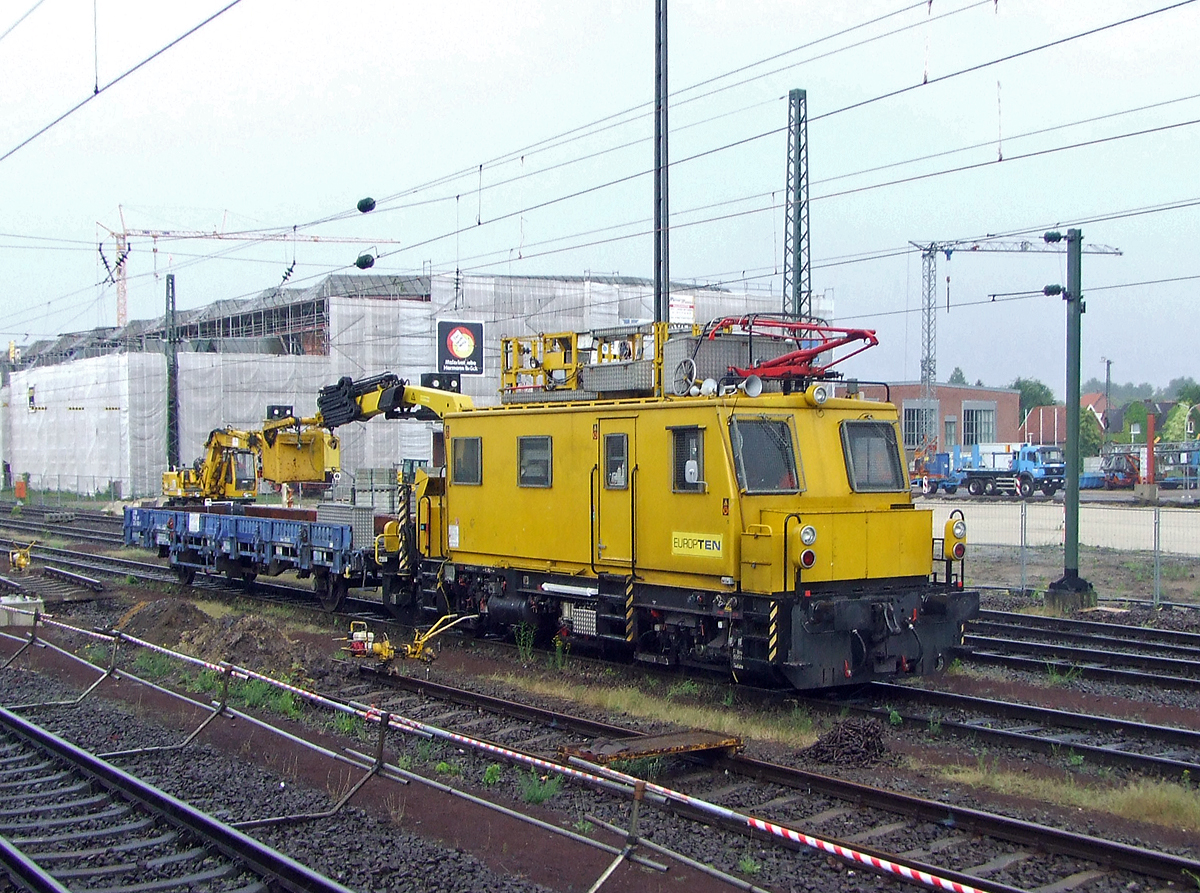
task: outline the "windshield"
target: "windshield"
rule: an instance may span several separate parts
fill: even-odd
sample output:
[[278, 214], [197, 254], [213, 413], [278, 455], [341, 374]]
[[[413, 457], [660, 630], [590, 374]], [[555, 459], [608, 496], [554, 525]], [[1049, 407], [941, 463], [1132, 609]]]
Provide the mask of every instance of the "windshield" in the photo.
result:
[[730, 422], [730, 433], [740, 488], [747, 493], [797, 493], [804, 487], [795, 453], [791, 426], [787, 418], [755, 417], [734, 416]]
[[1064, 453], [1059, 447], [1043, 447], [1038, 450], [1042, 464], [1060, 464], [1064, 463]]
[[252, 490], [256, 488], [257, 475], [256, 470], [256, 457], [252, 452], [239, 452], [235, 456], [235, 485], [238, 490]]
[[842, 436], [845, 462], [850, 486], [856, 492], [900, 491], [907, 489], [894, 425], [885, 421], [843, 421]]

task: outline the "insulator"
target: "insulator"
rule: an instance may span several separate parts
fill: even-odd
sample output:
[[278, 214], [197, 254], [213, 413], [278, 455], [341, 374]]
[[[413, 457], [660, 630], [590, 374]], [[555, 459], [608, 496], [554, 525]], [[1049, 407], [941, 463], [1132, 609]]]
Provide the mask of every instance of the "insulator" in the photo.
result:
[[363, 270], [371, 268], [375, 262], [375, 258], [369, 254], [363, 254], [358, 257], [355, 262], [355, 266]]
[[365, 197], [357, 202], [357, 210], [362, 213], [368, 213], [374, 210], [376, 206], [376, 203], [374, 199], [370, 197]]

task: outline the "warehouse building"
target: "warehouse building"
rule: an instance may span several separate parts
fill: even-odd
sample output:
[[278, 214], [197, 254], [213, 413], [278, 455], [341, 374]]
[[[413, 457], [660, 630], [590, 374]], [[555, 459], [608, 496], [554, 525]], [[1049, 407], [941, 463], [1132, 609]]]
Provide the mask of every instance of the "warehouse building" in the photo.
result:
[[[226, 300], [176, 314], [179, 366], [179, 419], [181, 458], [186, 464], [199, 455], [211, 429], [227, 426], [251, 430], [261, 426], [268, 404], [292, 405], [299, 416], [315, 412], [317, 390], [346, 376], [358, 379], [388, 370], [412, 382], [435, 370], [437, 321], [476, 322], [484, 325], [484, 373], [463, 378], [463, 390], [482, 404], [498, 402], [500, 337], [589, 330], [646, 321], [653, 316], [653, 288], [650, 280], [617, 276], [514, 277], [437, 274], [422, 276], [334, 274], [307, 288], [272, 288], [250, 299]], [[0, 449], [7, 481], [26, 475], [32, 488], [131, 498], [158, 495], [167, 461], [167, 331], [162, 317], [26, 345], [7, 361], [0, 397]], [[340, 428], [343, 469], [392, 468], [403, 459], [431, 459], [431, 425], [419, 422], [390, 423], [380, 420]], [[724, 315], [778, 311], [779, 296], [672, 283], [671, 322], [701, 322]]]

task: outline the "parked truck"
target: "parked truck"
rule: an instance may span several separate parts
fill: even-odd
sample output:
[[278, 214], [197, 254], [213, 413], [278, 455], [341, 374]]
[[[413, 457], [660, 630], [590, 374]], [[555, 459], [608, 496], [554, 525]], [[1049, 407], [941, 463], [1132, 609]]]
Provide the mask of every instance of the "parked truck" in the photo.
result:
[[974, 445], [969, 448], [957, 446], [950, 452], [940, 452], [917, 457], [914, 478], [926, 495], [936, 493], [939, 488], [950, 495], [962, 486], [972, 495], [1014, 495], [1025, 499], [1038, 490], [1049, 497], [1065, 486], [1065, 462], [1062, 448], [1052, 445], [991, 443]]

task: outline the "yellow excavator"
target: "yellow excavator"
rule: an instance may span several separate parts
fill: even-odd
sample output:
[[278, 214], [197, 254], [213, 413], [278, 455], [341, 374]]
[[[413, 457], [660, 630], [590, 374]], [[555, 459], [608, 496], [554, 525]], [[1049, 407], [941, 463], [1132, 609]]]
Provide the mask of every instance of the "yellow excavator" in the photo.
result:
[[327, 483], [340, 468], [340, 442], [333, 432], [336, 427], [382, 415], [389, 419], [410, 416], [435, 419], [473, 405], [471, 399], [457, 392], [424, 385], [410, 385], [391, 372], [357, 380], [345, 376], [336, 383], [322, 388], [318, 395], [318, 411], [313, 417], [297, 418], [288, 407], [282, 407], [257, 430], [245, 431], [229, 427], [212, 430], [206, 442], [204, 454], [189, 468], [174, 469], [163, 473], [162, 493], [169, 505], [201, 504], [207, 501], [252, 502], [256, 497], [261, 479], [276, 483]]
[[277, 483], [319, 483], [328, 481], [333, 473], [340, 469], [340, 445], [337, 438], [315, 418], [301, 419], [288, 417], [266, 421], [261, 430], [243, 431], [228, 427], [213, 430], [206, 441], [204, 455], [190, 467], [167, 471], [163, 475], [162, 493], [170, 505], [200, 504], [207, 500], [249, 502], [256, 498], [261, 479]]

